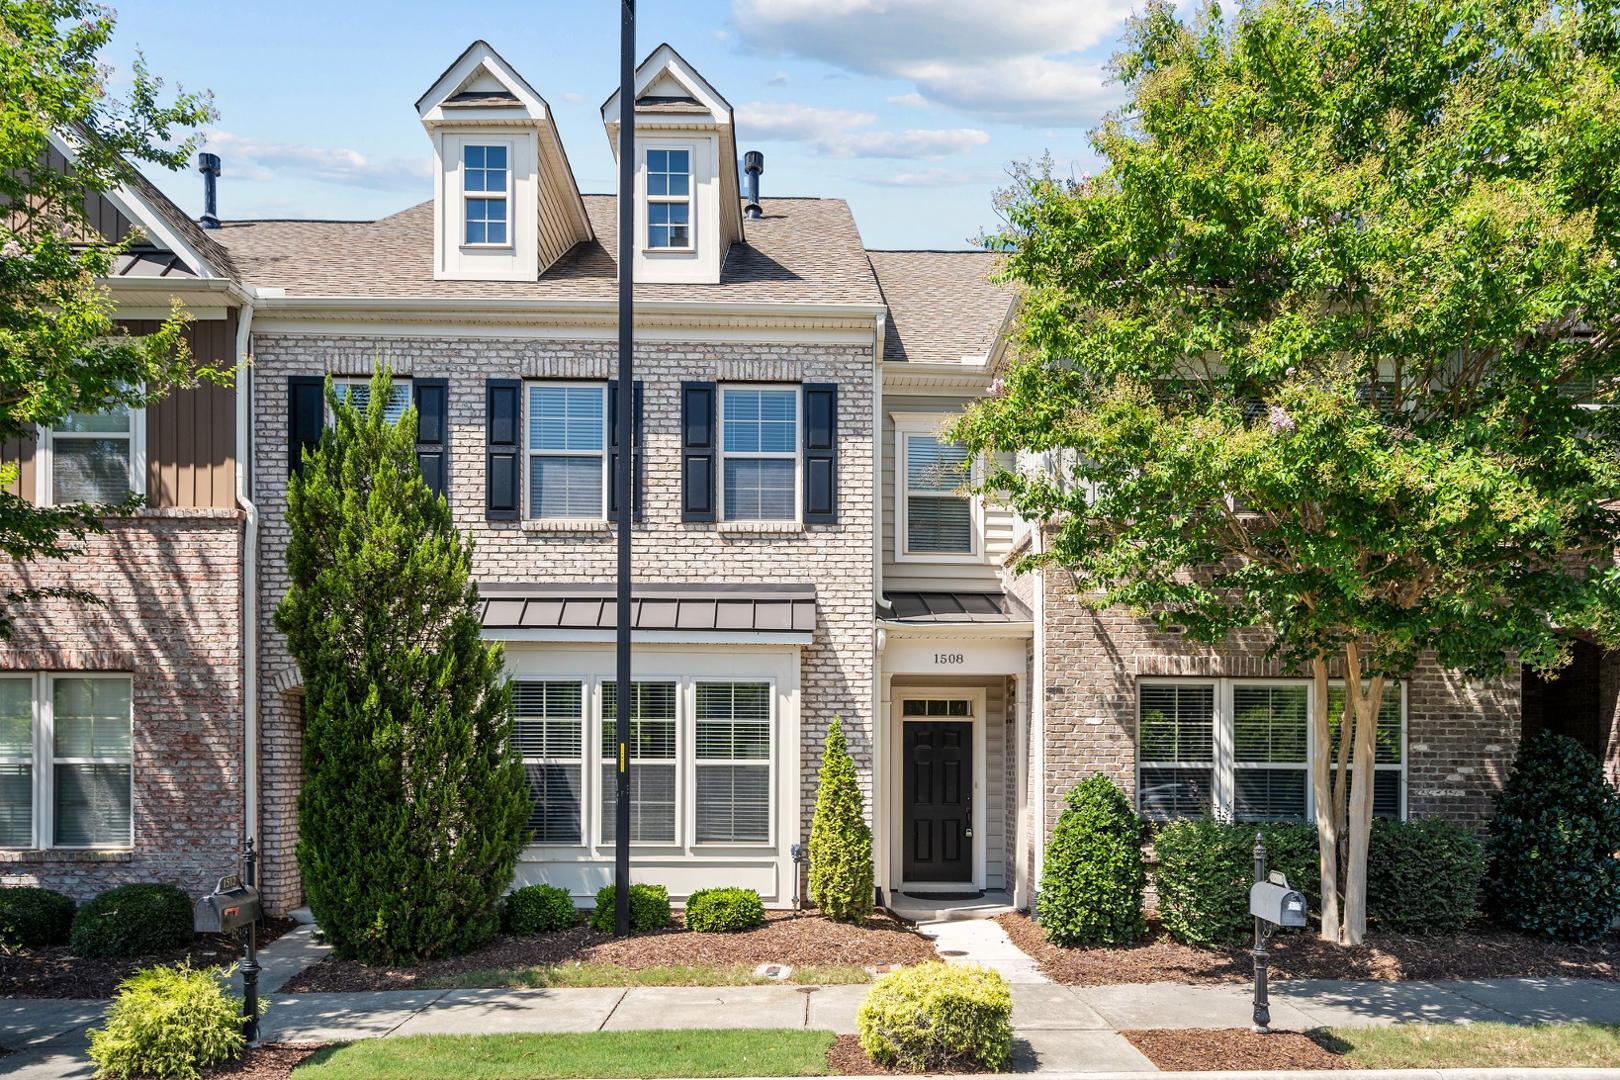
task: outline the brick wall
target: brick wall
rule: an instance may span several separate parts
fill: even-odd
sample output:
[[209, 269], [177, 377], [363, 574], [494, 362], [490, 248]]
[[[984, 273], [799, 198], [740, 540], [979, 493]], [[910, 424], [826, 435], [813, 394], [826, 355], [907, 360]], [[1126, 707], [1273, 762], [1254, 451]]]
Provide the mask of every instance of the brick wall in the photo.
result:
[[133, 691], [133, 850], [126, 852], [0, 851], [0, 884], [41, 884], [83, 899], [118, 883], [171, 882], [196, 895], [211, 889], [218, 876], [236, 870], [242, 815], [241, 585], [242, 525], [235, 511], [170, 510], [110, 521], [107, 535], [89, 537], [72, 560], [0, 568], [0, 590], [68, 585], [89, 591], [104, 601], [99, 607], [60, 600], [13, 607], [18, 622], [13, 640], [0, 644], [0, 671], [129, 672]]
[[[818, 588], [818, 626], [802, 660], [802, 806], [806, 833], [825, 731], [833, 715], [842, 716], [871, 806], [872, 586], [872, 360], [869, 346], [645, 343], [636, 346], [637, 373], [644, 386], [644, 520], [633, 530], [636, 577], [648, 581], [809, 581]], [[276, 908], [299, 902], [298, 877], [291, 853], [296, 834], [300, 718], [295, 667], [268, 620], [288, 585], [284, 557], [288, 374], [368, 374], [376, 360], [387, 360], [398, 377], [446, 377], [451, 389], [450, 501], [457, 521], [476, 540], [475, 573], [482, 581], [613, 581], [616, 549], [612, 531], [543, 532], [533, 523], [491, 523], [484, 518], [485, 379], [500, 377], [610, 378], [616, 367], [616, 346], [609, 342], [489, 338], [470, 339], [335, 337], [279, 333], [254, 335], [256, 500], [263, 514], [262, 550], [263, 812], [268, 900]], [[684, 380], [836, 382], [839, 386], [839, 524], [789, 533], [736, 534], [711, 524], [680, 522], [679, 383]]]

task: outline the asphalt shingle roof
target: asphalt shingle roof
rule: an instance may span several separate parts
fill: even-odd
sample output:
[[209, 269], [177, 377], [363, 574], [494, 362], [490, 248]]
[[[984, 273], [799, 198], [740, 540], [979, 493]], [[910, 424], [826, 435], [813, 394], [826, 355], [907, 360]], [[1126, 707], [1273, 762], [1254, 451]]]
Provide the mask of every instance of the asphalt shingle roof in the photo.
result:
[[964, 357], [986, 357], [991, 351], [1015, 295], [1013, 288], [988, 280], [997, 263], [996, 254], [980, 251], [897, 251], [871, 250], [867, 254], [890, 313], [886, 330], [884, 360], [920, 363], [960, 363]]

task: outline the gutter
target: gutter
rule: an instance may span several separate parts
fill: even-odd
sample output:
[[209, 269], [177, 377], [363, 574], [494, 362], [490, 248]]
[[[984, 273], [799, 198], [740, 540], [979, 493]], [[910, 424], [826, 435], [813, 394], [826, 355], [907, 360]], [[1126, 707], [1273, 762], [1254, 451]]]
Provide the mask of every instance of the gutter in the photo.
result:
[[[286, 296], [275, 289], [259, 288], [255, 303], [265, 312], [295, 311], [418, 312], [473, 314], [597, 314], [605, 316], [616, 315], [616, 301], [609, 299], [554, 299], [467, 297]], [[860, 303], [838, 304], [775, 302], [724, 302], [702, 301], [638, 301], [637, 314], [825, 317], [868, 320], [882, 316], [887, 310], [882, 304]]]
[[259, 513], [251, 497], [251, 467], [250, 402], [252, 383], [248, 364], [254, 306], [250, 300], [245, 300], [240, 310], [236, 345], [237, 365], [235, 391], [236, 455], [236, 502], [244, 513], [242, 617], [244, 839], [257, 845], [258, 831], [257, 795], [258, 789], [257, 715], [258, 692], [257, 667], [257, 557]]

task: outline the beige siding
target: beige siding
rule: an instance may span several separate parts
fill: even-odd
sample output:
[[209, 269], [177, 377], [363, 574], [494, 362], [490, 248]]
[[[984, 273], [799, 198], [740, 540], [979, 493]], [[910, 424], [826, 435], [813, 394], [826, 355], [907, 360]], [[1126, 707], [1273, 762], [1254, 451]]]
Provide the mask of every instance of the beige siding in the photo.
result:
[[[177, 391], [146, 410], [147, 504], [156, 507], [202, 507], [229, 508], [235, 505], [235, 421], [234, 389], [208, 383]], [[226, 319], [195, 320], [186, 332], [195, 362], [222, 369], [234, 363], [237, 316], [233, 310]], [[134, 334], [154, 332], [159, 324], [153, 321], [127, 321], [121, 324]]]
[[542, 161], [540, 172], [540, 187], [538, 211], [538, 262], [542, 273], [579, 242], [585, 239], [569, 211], [565, 201], [576, 198], [565, 184], [558, 182], [550, 162]]

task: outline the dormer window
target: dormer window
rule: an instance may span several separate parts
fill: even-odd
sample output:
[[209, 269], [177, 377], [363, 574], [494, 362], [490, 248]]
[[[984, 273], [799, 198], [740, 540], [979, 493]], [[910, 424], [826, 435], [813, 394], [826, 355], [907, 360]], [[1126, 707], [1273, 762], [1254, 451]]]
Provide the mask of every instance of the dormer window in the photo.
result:
[[648, 249], [688, 249], [692, 247], [690, 228], [691, 198], [691, 152], [684, 149], [649, 149], [647, 153]]
[[509, 245], [508, 210], [510, 173], [508, 165], [508, 148], [504, 145], [466, 144], [463, 156], [463, 188], [465, 204], [465, 224], [464, 241], [467, 245], [504, 246]]

